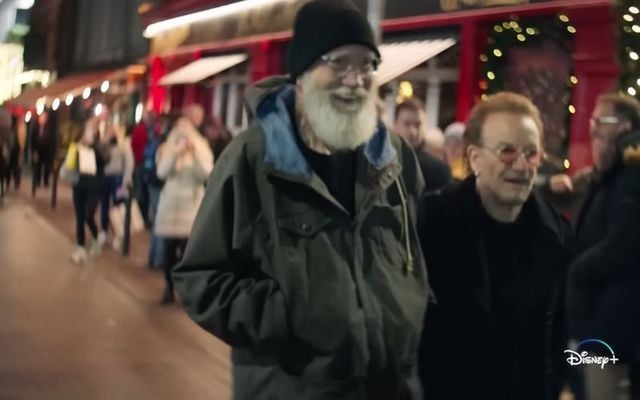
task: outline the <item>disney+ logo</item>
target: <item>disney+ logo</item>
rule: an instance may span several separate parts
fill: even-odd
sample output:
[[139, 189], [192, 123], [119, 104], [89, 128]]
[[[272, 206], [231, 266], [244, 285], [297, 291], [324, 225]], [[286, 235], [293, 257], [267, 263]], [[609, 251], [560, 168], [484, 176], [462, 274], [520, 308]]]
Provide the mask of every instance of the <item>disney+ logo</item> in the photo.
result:
[[569, 365], [573, 366], [585, 364], [592, 364], [599, 365], [602, 370], [610, 361], [614, 366], [618, 360], [619, 361], [611, 347], [604, 341], [596, 339], [588, 339], [579, 343], [576, 350], [579, 350], [581, 346], [587, 343], [597, 343], [603, 345], [611, 353], [611, 357], [601, 356], [590, 356], [588, 351], [579, 352], [572, 350], [565, 350], [564, 353], [568, 355], [566, 360]]

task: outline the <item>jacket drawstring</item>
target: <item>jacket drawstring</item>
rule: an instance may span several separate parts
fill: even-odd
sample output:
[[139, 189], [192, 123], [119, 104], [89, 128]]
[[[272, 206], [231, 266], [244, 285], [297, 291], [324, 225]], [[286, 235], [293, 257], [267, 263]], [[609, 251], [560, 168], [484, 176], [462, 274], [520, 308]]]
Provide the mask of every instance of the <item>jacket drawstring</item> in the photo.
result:
[[401, 184], [399, 179], [395, 180], [401, 200], [403, 213], [403, 223], [405, 242], [407, 254], [407, 263], [406, 268], [407, 272], [413, 272], [413, 256], [411, 251], [410, 234], [410, 228], [409, 223], [407, 203], [404, 191]]

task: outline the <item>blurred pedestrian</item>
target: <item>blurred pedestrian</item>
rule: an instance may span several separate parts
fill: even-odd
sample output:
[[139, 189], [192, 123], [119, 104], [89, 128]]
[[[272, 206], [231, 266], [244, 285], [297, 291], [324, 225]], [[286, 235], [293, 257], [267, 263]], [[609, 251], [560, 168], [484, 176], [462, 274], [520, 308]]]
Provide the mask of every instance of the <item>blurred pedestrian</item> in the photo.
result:
[[[128, 194], [128, 188], [132, 185], [133, 165], [134, 161], [131, 149], [119, 142], [116, 126], [111, 125], [106, 128], [105, 137], [102, 144], [109, 149], [110, 156], [108, 164], [104, 167], [105, 179], [105, 189], [102, 194], [100, 201], [101, 230], [98, 236], [98, 242], [102, 247], [107, 239], [110, 225], [109, 212], [111, 206], [119, 204], [123, 202]], [[114, 237], [114, 248], [119, 250], [120, 244], [120, 238]]]
[[13, 179], [13, 184], [14, 190], [18, 190], [21, 182], [21, 177], [22, 161], [24, 149], [24, 141], [20, 139], [19, 130], [19, 125], [17, 117], [13, 116], [11, 126], [11, 136], [12, 136], [9, 160], [9, 170], [6, 177], [7, 181], [7, 186], [10, 186], [11, 179]]
[[194, 103], [189, 105], [184, 108], [182, 114], [186, 119], [190, 121], [195, 129], [200, 133], [202, 133], [202, 128], [204, 121], [204, 110], [202, 106], [196, 103]]
[[143, 159], [145, 146], [150, 139], [156, 137], [158, 130], [157, 118], [156, 114], [152, 111], [144, 109], [142, 121], [135, 127], [132, 134], [130, 143], [134, 159], [134, 195], [144, 219], [146, 227], [151, 228], [150, 222], [148, 218], [149, 212], [149, 196], [148, 187], [144, 181]]
[[394, 121], [394, 131], [404, 138], [415, 150], [422, 174], [425, 181], [425, 186], [427, 191], [432, 191], [440, 189], [452, 182], [451, 172], [446, 164], [428, 151], [425, 144], [425, 135], [424, 126], [426, 117], [423, 104], [418, 99], [409, 99], [400, 104], [396, 107]]
[[460, 122], [454, 122], [447, 126], [444, 132], [444, 147], [445, 161], [449, 166], [453, 178], [458, 181], [464, 180], [468, 175], [468, 170], [465, 157], [465, 149], [463, 137], [463, 133], [465, 128], [465, 124]]
[[53, 163], [55, 155], [55, 148], [57, 129], [57, 112], [44, 110], [36, 119], [31, 134], [32, 163], [34, 186], [36, 188], [41, 186], [48, 187], [49, 183], [49, 179], [53, 168]]
[[158, 148], [157, 161], [157, 176], [165, 182], [160, 195], [154, 223], [154, 233], [163, 239], [165, 251], [163, 260], [166, 286], [162, 299], [163, 304], [173, 303], [174, 299], [174, 291], [170, 271], [181, 259], [199, 207], [204, 195], [204, 185], [213, 167], [213, 157], [207, 142], [199, 133], [188, 118], [179, 118], [175, 124], [164, 143]]
[[204, 134], [208, 141], [216, 160], [219, 158], [222, 152], [231, 141], [233, 138], [231, 134], [220, 118], [216, 116], [212, 116], [208, 122], [203, 125], [202, 133]]
[[[95, 256], [100, 253], [101, 247], [98, 241], [98, 228], [95, 221], [95, 213], [100, 199], [105, 188], [105, 168], [110, 158], [109, 148], [98, 141], [98, 122], [96, 118], [89, 118], [84, 125], [84, 130], [79, 141], [71, 143], [60, 174], [73, 184], [73, 202], [76, 221], [76, 241], [77, 247], [71, 255], [73, 263], [81, 264], [87, 261], [89, 256]], [[92, 239], [88, 253], [85, 247], [85, 224], [89, 228]]]
[[396, 135], [391, 135], [376, 117], [377, 86], [374, 77], [381, 57], [367, 19], [347, 0], [314, 0], [303, 5], [296, 17], [288, 61], [289, 76], [273, 77], [258, 83], [247, 96], [255, 119], [248, 130], [239, 134], [224, 152], [211, 177], [182, 262], [174, 270], [177, 291], [194, 321], [232, 346], [234, 399], [338, 399], [401, 400], [422, 399], [416, 361], [418, 341], [428, 294], [425, 269], [415, 228], [417, 196], [424, 190], [413, 151]]
[[10, 113], [7, 110], [0, 108], [0, 196], [4, 196], [6, 184], [9, 173], [9, 161], [12, 144], [11, 117]]
[[437, 303], [427, 311], [420, 361], [426, 399], [558, 400], [566, 364], [563, 353], [567, 343], [564, 304], [564, 294], [567, 270], [572, 256], [570, 245], [570, 227], [532, 188], [542, 157], [543, 129], [539, 111], [527, 98], [512, 93], [499, 93], [476, 105], [473, 109], [464, 132], [466, 152], [473, 175], [437, 193], [425, 197], [419, 226], [424, 253]]
[[[588, 400], [615, 399], [625, 381], [631, 380], [632, 399], [640, 399], [640, 303], [640, 263], [637, 252], [640, 236], [640, 103], [632, 97], [615, 94], [606, 94], [598, 97], [591, 119], [591, 134], [594, 165], [586, 185], [586, 195], [576, 219], [576, 244], [580, 255], [571, 266], [568, 301], [573, 336], [579, 341], [586, 339], [597, 339], [607, 343], [619, 359], [615, 365], [608, 365], [602, 369], [597, 364], [586, 365], [586, 378], [587, 396]], [[576, 191], [572, 179], [564, 181], [564, 190], [568, 192]], [[607, 349], [597, 349], [605, 351], [604, 356], [610, 356]], [[594, 351], [590, 347], [579, 350]]]
[[143, 180], [148, 189], [149, 195], [149, 213], [148, 217], [151, 225], [151, 237], [147, 265], [150, 268], [164, 267], [164, 240], [155, 233], [155, 223], [160, 195], [165, 181], [159, 177], [157, 171], [157, 158], [158, 150], [165, 141], [170, 131], [180, 115], [164, 115], [160, 117], [160, 127], [155, 136], [148, 141], [144, 149], [142, 165], [143, 176]]

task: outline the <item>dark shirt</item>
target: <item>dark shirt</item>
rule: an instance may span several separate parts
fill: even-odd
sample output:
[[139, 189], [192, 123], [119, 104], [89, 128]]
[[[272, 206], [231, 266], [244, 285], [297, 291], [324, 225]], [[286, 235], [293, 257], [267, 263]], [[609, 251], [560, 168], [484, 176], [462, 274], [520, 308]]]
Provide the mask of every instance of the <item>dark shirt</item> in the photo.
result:
[[[530, 254], [530, 233], [534, 229], [524, 210], [514, 223], [505, 223], [496, 220], [487, 213], [481, 205], [478, 197], [479, 209], [481, 214], [482, 234], [488, 269], [488, 277], [491, 302], [492, 337], [493, 358], [491, 362], [495, 380], [499, 382], [512, 374], [516, 366], [512, 364], [515, 355], [521, 354], [521, 347], [527, 343], [517, 343], [520, 316], [524, 301], [522, 297], [522, 290], [529, 263]], [[506, 393], [509, 389], [508, 385], [503, 385], [505, 398], [510, 396]]]
[[294, 133], [297, 143], [305, 158], [313, 170], [320, 178], [324, 182], [332, 196], [353, 216], [355, 212], [355, 191], [356, 165], [357, 155], [355, 151], [341, 151], [335, 152], [329, 155], [320, 154], [310, 149], [304, 142], [301, 137], [295, 122], [295, 114], [293, 108], [293, 104], [289, 108]]
[[296, 136], [298, 144], [305, 158], [313, 170], [322, 180], [333, 197], [348, 211], [350, 215], [354, 215], [355, 205], [355, 185], [356, 155], [356, 151], [345, 151], [335, 152], [329, 155], [320, 154], [310, 149], [302, 140], [299, 134], [296, 131]]
[[450, 184], [453, 180], [449, 166], [439, 159], [425, 151], [420, 149], [415, 150], [421, 172], [422, 172], [425, 183], [425, 189], [427, 192], [441, 189]]

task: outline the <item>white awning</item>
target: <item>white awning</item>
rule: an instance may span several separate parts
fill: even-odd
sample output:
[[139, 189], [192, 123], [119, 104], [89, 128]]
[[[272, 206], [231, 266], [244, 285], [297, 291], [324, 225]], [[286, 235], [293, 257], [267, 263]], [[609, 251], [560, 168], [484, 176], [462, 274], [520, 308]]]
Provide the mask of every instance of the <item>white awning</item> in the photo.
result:
[[377, 82], [381, 85], [387, 83], [408, 71], [420, 65], [435, 56], [453, 46], [457, 41], [452, 38], [442, 38], [438, 39], [430, 39], [383, 44], [379, 48], [381, 54], [382, 60], [377, 76]]
[[160, 79], [159, 84], [165, 86], [181, 84], [192, 84], [219, 73], [232, 67], [246, 60], [248, 55], [240, 54], [232, 55], [210, 57], [204, 58], [197, 60], [166, 75]]

